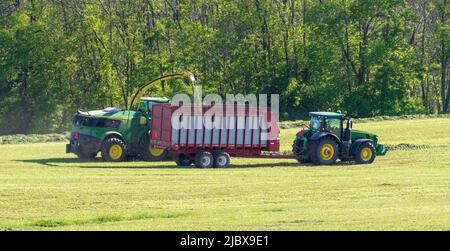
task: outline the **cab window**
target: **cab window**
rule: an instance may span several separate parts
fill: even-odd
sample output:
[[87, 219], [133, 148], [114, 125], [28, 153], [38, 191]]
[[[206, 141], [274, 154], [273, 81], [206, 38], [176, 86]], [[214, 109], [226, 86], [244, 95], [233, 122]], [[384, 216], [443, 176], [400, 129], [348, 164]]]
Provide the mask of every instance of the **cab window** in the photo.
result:
[[138, 106], [138, 111], [140, 111], [144, 113], [145, 114], [149, 114], [149, 110], [147, 104], [147, 102], [143, 101], [141, 101]]
[[340, 137], [340, 119], [328, 119], [328, 127], [327, 129], [331, 132], [339, 137]]

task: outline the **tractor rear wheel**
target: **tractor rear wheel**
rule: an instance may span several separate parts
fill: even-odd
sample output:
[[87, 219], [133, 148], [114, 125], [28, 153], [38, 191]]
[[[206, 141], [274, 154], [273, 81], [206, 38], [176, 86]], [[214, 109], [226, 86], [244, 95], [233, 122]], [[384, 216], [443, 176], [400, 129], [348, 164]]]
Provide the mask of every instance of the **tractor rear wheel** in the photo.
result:
[[335, 163], [338, 157], [338, 155], [339, 149], [337, 144], [336, 141], [330, 138], [323, 138], [318, 141], [315, 141], [311, 142], [310, 147], [310, 155], [311, 159], [315, 164], [326, 165], [331, 165]]
[[376, 156], [376, 152], [375, 148], [372, 143], [368, 142], [363, 142], [358, 148], [355, 154], [355, 159], [356, 163], [361, 164], [372, 164]]
[[101, 147], [101, 154], [104, 161], [113, 162], [120, 162], [124, 160], [126, 155], [126, 148], [125, 144], [121, 139], [117, 138], [109, 138], [104, 141]]

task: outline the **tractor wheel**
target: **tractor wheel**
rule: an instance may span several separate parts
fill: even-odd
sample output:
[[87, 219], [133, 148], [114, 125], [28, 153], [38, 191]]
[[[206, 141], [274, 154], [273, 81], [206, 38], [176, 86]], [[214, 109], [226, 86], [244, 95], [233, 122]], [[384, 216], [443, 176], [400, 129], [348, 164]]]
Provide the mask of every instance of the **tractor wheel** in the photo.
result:
[[174, 157], [175, 161], [177, 165], [177, 166], [182, 167], [189, 167], [192, 165], [193, 161], [188, 158], [190, 157], [184, 154], [176, 154]]
[[361, 164], [372, 164], [376, 156], [376, 152], [374, 147], [372, 143], [368, 142], [364, 142], [366, 143], [362, 143], [358, 148], [355, 154], [355, 159], [356, 163]]
[[225, 168], [229, 167], [230, 161], [230, 156], [227, 152], [219, 151], [218, 151], [213, 153], [214, 159], [214, 164], [213, 166], [217, 168]]
[[120, 162], [124, 160], [126, 155], [126, 146], [124, 142], [121, 139], [117, 138], [109, 138], [104, 141], [101, 147], [101, 154], [104, 161], [113, 162]]
[[209, 168], [213, 167], [214, 163], [214, 157], [212, 154], [212, 153], [205, 151], [201, 151], [196, 154], [194, 163], [197, 168]]
[[294, 142], [292, 147], [292, 151], [293, 153], [297, 158], [298, 163], [304, 164], [305, 163], [310, 163], [311, 161], [309, 157], [307, 156], [300, 155], [299, 147], [301, 149], [302, 149], [302, 145], [301, 147], [297, 146], [295, 142]]
[[323, 165], [331, 165], [335, 163], [338, 157], [338, 153], [339, 151], [338, 146], [335, 140], [328, 138], [324, 138], [318, 141], [313, 141], [310, 146], [310, 156], [313, 163]]

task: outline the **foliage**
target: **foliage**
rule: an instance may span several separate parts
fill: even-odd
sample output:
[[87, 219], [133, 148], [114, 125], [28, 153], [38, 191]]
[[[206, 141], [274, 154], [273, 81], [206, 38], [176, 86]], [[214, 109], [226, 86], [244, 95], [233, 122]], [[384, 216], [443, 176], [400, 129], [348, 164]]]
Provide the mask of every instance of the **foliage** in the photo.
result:
[[[206, 93], [276, 93], [281, 95], [281, 118], [285, 120], [305, 119], [310, 110], [341, 110], [355, 117], [390, 116], [423, 113], [447, 113], [450, 96], [450, 6], [449, 0], [331, 0], [323, 1], [301, 0], [159, 0], [127, 1], [100, 0], [90, 1], [66, 0], [4, 0], [0, 5], [0, 127], [0, 134], [61, 132], [68, 130], [73, 113], [78, 109], [97, 109], [111, 106], [126, 107], [129, 103], [129, 96], [142, 84], [158, 76], [186, 69], [193, 71], [198, 77]], [[179, 80], [153, 88], [149, 95], [170, 97], [179, 92], [190, 92]]]

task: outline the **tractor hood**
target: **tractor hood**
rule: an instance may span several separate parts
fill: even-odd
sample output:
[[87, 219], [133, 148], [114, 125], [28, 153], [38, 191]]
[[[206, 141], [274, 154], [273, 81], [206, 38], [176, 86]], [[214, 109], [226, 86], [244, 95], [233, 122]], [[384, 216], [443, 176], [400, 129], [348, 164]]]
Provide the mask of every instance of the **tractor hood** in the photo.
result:
[[354, 129], [352, 129], [352, 138], [368, 138], [373, 139], [377, 137], [377, 135], [375, 134], [360, 130]]

